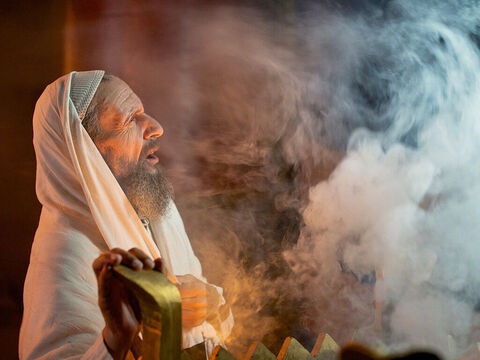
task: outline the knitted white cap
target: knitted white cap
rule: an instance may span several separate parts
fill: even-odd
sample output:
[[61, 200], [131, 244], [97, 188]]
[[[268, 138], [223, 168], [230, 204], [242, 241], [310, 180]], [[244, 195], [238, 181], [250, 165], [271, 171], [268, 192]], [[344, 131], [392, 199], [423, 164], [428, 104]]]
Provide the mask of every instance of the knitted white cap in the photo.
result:
[[70, 91], [70, 97], [74, 104], [77, 111], [79, 117], [81, 121], [83, 121], [90, 103], [106, 71], [100, 70], [92, 70], [94, 71], [72, 72], [71, 86]]

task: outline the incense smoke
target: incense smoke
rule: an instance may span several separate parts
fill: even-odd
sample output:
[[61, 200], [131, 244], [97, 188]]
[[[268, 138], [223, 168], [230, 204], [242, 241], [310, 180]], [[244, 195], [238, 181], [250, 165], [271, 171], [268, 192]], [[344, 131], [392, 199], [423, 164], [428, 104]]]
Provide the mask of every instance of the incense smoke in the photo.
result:
[[[230, 344], [292, 334], [310, 342], [321, 330], [330, 333], [340, 342], [355, 340], [395, 350], [416, 346], [431, 348], [450, 358], [457, 358], [478, 339], [480, 291], [480, 181], [480, 66], [479, 47], [480, 4], [476, 1], [425, 1], [401, 0], [357, 12], [315, 6], [272, 21], [258, 11], [225, 7], [187, 13], [183, 18], [185, 47], [180, 55], [180, 81], [176, 89], [183, 102], [178, 104], [185, 129], [183, 140], [193, 151], [178, 162], [173, 172], [191, 192], [176, 192], [191, 236], [209, 279], [222, 284], [233, 305], [237, 332]], [[381, 307], [381, 330], [375, 326], [375, 304]], [[196, 170], [189, 172], [181, 163]]]
[[[347, 60], [347, 71], [336, 88], [341, 103], [336, 99], [332, 109], [354, 129], [349, 136], [345, 157], [328, 179], [310, 188], [310, 202], [303, 213], [306, 226], [295, 249], [285, 253], [297, 276], [301, 277], [311, 296], [311, 306], [315, 307], [317, 296], [326, 301], [338, 298], [347, 304], [350, 314], [341, 309], [343, 323], [360, 325], [354, 339], [375, 344], [379, 342], [397, 347], [430, 347], [451, 358], [459, 357], [478, 336], [478, 316], [476, 310], [480, 300], [479, 225], [479, 132], [480, 66], [477, 40], [480, 7], [475, 1], [462, 6], [454, 2], [427, 2], [399, 1], [391, 4], [375, 18], [353, 20], [343, 17], [334, 19], [338, 49]], [[371, 319], [371, 299], [358, 291], [359, 283], [371, 283], [376, 276], [375, 298], [383, 303], [382, 333], [376, 333]], [[319, 329], [335, 327], [330, 315], [322, 315], [319, 307], [320, 316], [313, 320]], [[298, 261], [299, 254], [313, 256], [314, 261]], [[328, 304], [328, 311], [335, 312], [340, 304]], [[355, 278], [352, 285], [344, 277]], [[310, 40], [315, 45], [315, 33]], [[320, 81], [316, 85], [324, 91]]]

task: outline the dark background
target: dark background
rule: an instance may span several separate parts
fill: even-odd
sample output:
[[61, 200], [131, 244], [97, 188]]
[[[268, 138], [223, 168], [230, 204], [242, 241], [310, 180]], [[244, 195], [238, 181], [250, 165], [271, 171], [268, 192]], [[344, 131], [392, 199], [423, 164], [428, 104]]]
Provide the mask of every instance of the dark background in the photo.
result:
[[30, 249], [40, 212], [40, 206], [35, 195], [35, 159], [32, 142], [32, 130], [31, 121], [35, 102], [47, 84], [62, 74], [64, 59], [63, 33], [65, 5], [58, 1], [24, 2], [8, 2], [2, 1], [0, 9], [0, 36], [2, 49], [0, 59], [1, 92], [0, 145], [0, 197], [2, 205], [0, 209], [0, 239], [1, 243], [0, 260], [0, 344], [2, 351], [0, 356], [4, 359], [14, 359], [18, 357], [17, 353], [18, 333], [21, 319], [23, 282], [28, 264]]
[[[21, 320], [23, 282], [28, 264], [29, 254], [41, 207], [35, 196], [35, 157], [33, 149], [31, 121], [35, 103], [45, 86], [60, 76], [73, 70], [104, 69], [125, 79], [132, 87], [157, 118], [161, 115], [161, 122], [165, 130], [165, 149], [163, 162], [167, 170], [174, 168], [172, 153], [178, 150], [175, 138], [182, 130], [175, 122], [175, 94], [169, 85], [178, 82], [177, 74], [160, 65], [179, 52], [179, 20], [190, 8], [206, 6], [207, 1], [94, 1], [72, 1], [44, 0], [40, 1], [2, 1], [0, 8], [0, 35], [2, 51], [0, 58], [1, 93], [0, 144], [0, 197], [2, 205], [0, 209], [0, 335], [1, 359], [12, 359], [17, 357], [18, 332]], [[296, 210], [288, 210], [262, 223], [266, 239], [277, 231], [290, 234], [288, 241], [295, 242], [302, 221]], [[263, 1], [260, 7], [274, 18], [287, 12], [301, 12], [306, 8], [307, 1]], [[384, 1], [330, 1], [327, 5], [356, 11], [374, 3], [381, 6]], [[271, 213], [273, 197], [249, 199], [249, 206]], [[292, 169], [287, 166], [281, 176], [286, 185], [305, 169], [299, 168]], [[212, 182], [216, 171], [222, 173], [225, 169], [212, 168], [199, 182]], [[219, 201], [230, 206], [239, 198], [238, 193], [221, 197]], [[172, 181], [177, 190], [191, 186], [178, 177]], [[256, 262], [253, 255], [262, 258], [262, 251], [251, 251], [249, 262]], [[214, 183], [218, 187], [228, 187], [228, 183]], [[246, 6], [252, 6], [255, 2], [241, 2]], [[279, 158], [280, 168], [283, 160]]]

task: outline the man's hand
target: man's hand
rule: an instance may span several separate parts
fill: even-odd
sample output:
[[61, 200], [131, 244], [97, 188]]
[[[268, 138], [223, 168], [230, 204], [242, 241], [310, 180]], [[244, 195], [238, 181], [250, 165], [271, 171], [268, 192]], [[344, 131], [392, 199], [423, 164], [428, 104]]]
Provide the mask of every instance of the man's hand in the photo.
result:
[[112, 266], [121, 264], [125, 265], [135, 270], [149, 269], [161, 270], [161, 259], [152, 260], [143, 252], [139, 249], [133, 248], [128, 251], [116, 248], [99, 256], [93, 263], [93, 268], [97, 278], [98, 288], [98, 302], [105, 321], [106, 325], [102, 333], [106, 344], [114, 359], [124, 359], [134, 340], [140, 329], [141, 320], [138, 305], [133, 297], [121, 282], [113, 275]]
[[187, 330], [200, 325], [205, 321], [216, 314], [220, 303], [220, 296], [216, 288], [208, 284], [206, 284], [192, 275], [182, 275], [176, 277], [180, 283], [177, 284], [182, 300], [182, 327]]
[[[97, 278], [98, 288], [98, 300], [106, 325], [102, 333], [105, 342], [114, 359], [124, 359], [141, 327], [140, 313], [137, 302], [121, 281], [114, 276], [112, 267], [120, 264], [125, 265], [135, 270], [150, 269], [161, 271], [161, 259], [151, 260], [141, 249], [133, 248], [128, 251], [116, 248], [99, 256], [92, 264]], [[180, 292], [182, 303], [182, 327], [187, 330], [200, 325], [206, 320], [213, 320], [217, 315], [220, 302], [220, 296], [216, 288], [203, 282], [192, 275], [182, 275], [177, 277], [176, 285]]]

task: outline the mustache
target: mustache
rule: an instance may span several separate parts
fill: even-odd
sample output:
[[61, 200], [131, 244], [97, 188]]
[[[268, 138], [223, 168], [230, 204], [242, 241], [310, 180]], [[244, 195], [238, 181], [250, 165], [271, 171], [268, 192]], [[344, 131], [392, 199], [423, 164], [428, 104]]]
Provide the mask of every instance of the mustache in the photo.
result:
[[142, 158], [146, 157], [146, 156], [154, 150], [154, 152], [156, 152], [160, 146], [160, 141], [158, 138], [154, 138], [156, 139], [151, 140], [150, 139], [148, 143], [146, 143], [142, 149], [141, 154]]

